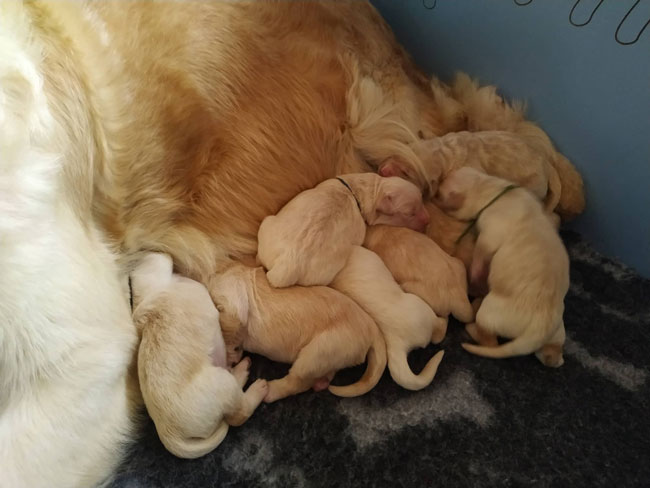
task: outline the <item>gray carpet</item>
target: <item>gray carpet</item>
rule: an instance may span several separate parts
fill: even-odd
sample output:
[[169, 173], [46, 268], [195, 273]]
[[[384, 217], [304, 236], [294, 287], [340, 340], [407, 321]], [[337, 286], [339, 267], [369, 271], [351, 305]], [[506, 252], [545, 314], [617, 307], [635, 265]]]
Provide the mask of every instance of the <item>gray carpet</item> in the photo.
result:
[[[650, 280], [644, 280], [616, 262], [599, 255], [572, 233], [563, 234], [572, 259], [570, 291], [566, 300], [565, 322], [568, 336], [564, 366], [557, 370], [544, 368], [533, 356], [506, 360], [481, 359], [464, 352], [459, 345], [466, 336], [460, 324], [450, 323], [449, 333], [442, 345], [446, 353], [435, 381], [422, 392], [409, 392], [394, 385], [387, 372], [375, 390], [360, 398], [340, 400], [327, 392], [307, 393], [269, 405], [262, 405], [246, 425], [231, 429], [225, 441], [211, 454], [194, 461], [178, 460], [162, 448], [150, 421], [146, 425], [141, 440], [133, 447], [112, 488], [187, 487], [310, 487], [549, 486], [650, 486]], [[287, 368], [255, 356], [250, 377], [280, 378]], [[413, 369], [421, 368], [438, 346], [411, 353]], [[348, 383], [362, 375], [363, 367], [340, 372], [335, 382]]]

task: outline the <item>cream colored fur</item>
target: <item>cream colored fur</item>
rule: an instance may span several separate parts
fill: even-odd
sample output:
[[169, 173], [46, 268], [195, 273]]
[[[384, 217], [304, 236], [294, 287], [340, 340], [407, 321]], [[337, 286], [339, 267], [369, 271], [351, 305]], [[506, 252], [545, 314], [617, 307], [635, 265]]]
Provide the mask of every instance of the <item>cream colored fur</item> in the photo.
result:
[[129, 373], [137, 338], [131, 319], [126, 290], [126, 276], [119, 273], [114, 257], [90, 215], [95, 160], [84, 107], [76, 106], [80, 87], [74, 80], [63, 84], [54, 96], [53, 81], [66, 66], [51, 68], [63, 42], [44, 22], [32, 22], [30, 5], [9, 1], [0, 2], [0, 203], [0, 423], [0, 488], [88, 487], [106, 481], [135, 430], [134, 420], [138, 402], [137, 379]]
[[448, 255], [432, 240], [425, 235], [405, 228], [382, 226], [374, 226], [367, 229], [364, 246], [378, 255], [382, 260], [397, 282], [405, 292], [413, 294], [423, 299], [438, 316], [446, 318], [451, 314], [459, 320], [466, 323], [473, 322], [474, 314], [467, 293], [467, 276], [465, 267], [461, 261]]
[[[472, 132], [462, 131], [415, 143], [412, 148], [421, 160], [426, 176], [425, 187], [435, 194], [438, 182], [446, 177], [450, 172], [463, 166], [467, 166], [482, 170], [487, 174], [510, 180], [528, 189], [545, 203], [545, 207], [548, 212], [553, 212], [559, 201], [561, 188], [561, 184], [553, 165], [546, 154], [527, 144], [524, 139], [513, 133], [502, 131], [492, 131]], [[385, 176], [402, 176], [414, 182], [414, 171], [403, 159], [395, 157], [382, 162], [379, 172]]]
[[268, 392], [268, 383], [264, 380], [256, 380], [244, 393], [242, 389], [247, 380], [250, 358], [243, 359], [231, 372], [227, 370], [225, 345], [219, 325], [219, 313], [215, 307], [206, 288], [198, 282], [173, 274], [173, 263], [168, 255], [152, 253], [145, 256], [131, 275], [134, 307], [133, 317], [142, 337], [138, 355], [138, 372], [142, 394], [149, 414], [152, 418], [161, 441], [170, 452], [181, 458], [197, 458], [214, 450], [224, 439], [228, 431], [228, 425], [240, 425], [248, 419]]
[[[136, 375], [129, 374], [137, 337], [128, 309], [126, 271], [144, 249], [169, 252], [180, 272], [205, 283], [234, 259], [256, 253], [259, 222], [274, 214], [296, 194], [338, 174], [370, 170], [365, 158], [377, 147], [376, 159], [409, 152], [410, 133], [427, 138], [466, 128], [465, 109], [450, 87], [423, 76], [394, 38], [385, 22], [368, 2], [117, 2], [17, 1], [0, 1], [0, 281], [1, 350], [0, 359], [0, 486], [94, 486], [111, 475], [134, 433], [135, 413], [140, 402]], [[371, 89], [370, 106], [353, 113], [362, 77], [370, 79], [380, 90]], [[374, 103], [391, 109], [369, 121]], [[564, 187], [569, 176], [558, 170]]]
[[436, 344], [442, 341], [446, 332], [447, 320], [438, 317], [424, 301], [415, 295], [402, 291], [380, 258], [374, 253], [360, 246], [354, 246], [345, 266], [338, 274], [330, 286], [352, 298], [373, 318], [383, 333], [386, 344], [389, 370], [394, 381], [404, 388], [411, 390], [420, 390], [430, 384], [434, 378], [444, 353], [440, 351], [431, 358], [420, 374], [416, 375], [411, 371], [407, 361], [407, 355], [414, 348], [425, 347], [432, 342]]
[[297, 284], [305, 286], [328, 285], [345, 264], [353, 245], [362, 245], [367, 225], [383, 224], [407, 226], [414, 229], [423, 230], [428, 222], [428, 216], [423, 206], [421, 193], [414, 185], [399, 178], [384, 178], [372, 173], [347, 174], [341, 177], [350, 188], [346, 187], [343, 182], [336, 179], [327, 180], [313, 189], [304, 191], [293, 199], [274, 216], [267, 217], [261, 224], [258, 235], [258, 260], [267, 270], [268, 282], [275, 287], [285, 287]]
[[[538, 202], [527, 190], [519, 188], [507, 192], [483, 211], [477, 223], [478, 235], [470, 275], [472, 281], [487, 275], [489, 292], [482, 301], [476, 315], [476, 323], [466, 326], [471, 336], [483, 345], [462, 344], [464, 348], [475, 354], [498, 358], [535, 353], [543, 364], [554, 367], [563, 365], [562, 349], [565, 339], [565, 331], [563, 322], [564, 298], [569, 288], [569, 261], [567, 253], [553, 224]], [[489, 176], [472, 168], [462, 168], [451, 173], [440, 185], [438, 197], [441, 205], [453, 216], [466, 220], [473, 218], [483, 207], [510, 183], [505, 180]], [[502, 345], [496, 343], [496, 336], [514, 339]]]
[[379, 382], [386, 365], [386, 348], [383, 337], [373, 319], [348, 297], [330, 288], [321, 286], [276, 289], [270, 286], [262, 268], [251, 268], [241, 265], [234, 265], [212, 281], [210, 289], [213, 297], [221, 310], [222, 326], [231, 361], [238, 360], [242, 349], [261, 354], [273, 360], [293, 364], [286, 377], [270, 382], [265, 402], [271, 402], [306, 391], [313, 387], [325, 388], [337, 370], [360, 364], [368, 357], [367, 371], [358, 382], [347, 386], [328, 386], [331, 392], [340, 396], [359, 396], [369, 391]]
[[578, 215], [584, 211], [585, 201], [583, 182], [580, 175], [567, 158], [557, 151], [547, 134], [538, 126], [532, 122], [525, 120], [525, 105], [517, 102], [511, 104], [507, 103], [497, 93], [495, 86], [480, 86], [476, 80], [472, 80], [467, 74], [459, 73], [454, 80], [451, 87], [451, 92], [454, 98], [463, 106], [467, 122], [467, 130], [474, 131], [486, 131], [491, 130], [508, 131], [522, 138], [527, 144], [538, 152], [545, 155], [545, 159], [553, 165], [556, 175], [549, 171], [549, 180], [559, 179], [559, 184], [553, 183], [554, 188], [560, 188], [558, 205], [555, 210], [562, 218], [569, 219]]

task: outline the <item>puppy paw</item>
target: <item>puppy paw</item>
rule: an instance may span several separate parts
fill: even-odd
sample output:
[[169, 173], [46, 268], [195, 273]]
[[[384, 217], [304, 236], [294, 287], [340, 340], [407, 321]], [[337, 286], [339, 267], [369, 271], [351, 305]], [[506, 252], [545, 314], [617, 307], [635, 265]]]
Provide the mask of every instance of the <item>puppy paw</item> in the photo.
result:
[[266, 397], [269, 391], [269, 385], [267, 381], [263, 379], [258, 379], [252, 383], [246, 391], [246, 395], [250, 395], [259, 403]]
[[547, 344], [538, 351], [535, 354], [542, 364], [548, 367], [557, 368], [563, 365], [564, 363], [562, 347], [561, 345], [553, 344]]
[[465, 329], [472, 339], [477, 343], [483, 346], [494, 347], [498, 346], [498, 340], [496, 336], [490, 333], [485, 331], [479, 327], [476, 323], [466, 324]]
[[244, 359], [240, 361], [237, 365], [233, 367], [232, 372], [233, 375], [237, 380], [242, 387], [246, 382], [248, 378], [250, 365], [251, 365], [251, 361], [249, 357], [245, 357]]
[[440, 344], [444, 339], [447, 331], [448, 323], [448, 318], [439, 318], [436, 322], [433, 329], [431, 340], [432, 344]]
[[282, 389], [277, 385], [276, 380], [268, 383], [267, 392], [263, 400], [266, 403], [272, 403], [284, 397], [283, 396], [280, 391]]

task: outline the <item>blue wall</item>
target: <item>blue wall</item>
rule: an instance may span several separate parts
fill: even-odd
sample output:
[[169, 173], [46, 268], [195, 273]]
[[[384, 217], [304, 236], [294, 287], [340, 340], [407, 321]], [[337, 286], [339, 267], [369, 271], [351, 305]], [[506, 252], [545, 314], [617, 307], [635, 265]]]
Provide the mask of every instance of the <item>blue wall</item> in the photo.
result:
[[[433, 0], [373, 0], [375, 5], [393, 28], [397, 37], [424, 70], [448, 80], [458, 70], [465, 71], [485, 84], [495, 84], [507, 98], [528, 100], [528, 117], [539, 123], [549, 134], [559, 149], [576, 165], [586, 182], [587, 211], [571, 225], [606, 254], [617, 258], [650, 277], [650, 26], [634, 45], [620, 46], [614, 39], [615, 30], [635, 0], [604, 1], [587, 26], [574, 28], [568, 21], [573, 1], [533, 0], [528, 6], [518, 6], [510, 0], [438, 0], [434, 9], [428, 10], [423, 5], [433, 6]], [[621, 29], [619, 38], [624, 41], [633, 39], [650, 16], [650, 0], [642, 0]], [[576, 24], [586, 21], [598, 0], [583, 0], [578, 4], [573, 19]]]

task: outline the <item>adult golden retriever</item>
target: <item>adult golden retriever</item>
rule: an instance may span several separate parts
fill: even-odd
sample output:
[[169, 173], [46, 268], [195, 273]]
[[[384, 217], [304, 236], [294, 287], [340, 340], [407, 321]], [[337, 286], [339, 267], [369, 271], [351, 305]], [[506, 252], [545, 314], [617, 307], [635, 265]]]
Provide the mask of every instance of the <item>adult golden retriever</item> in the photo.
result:
[[[0, 487], [89, 486], [105, 481], [120, 460], [125, 442], [134, 436], [134, 411], [140, 400], [131, 372], [137, 335], [131, 320], [125, 276], [132, 255], [146, 249], [171, 253], [180, 272], [204, 282], [234, 257], [255, 253], [258, 223], [301, 191], [341, 172], [365, 171], [390, 155], [412, 158], [408, 145], [416, 134], [424, 138], [468, 128], [471, 121], [462, 104], [471, 102], [474, 117], [480, 88], [467, 83], [455, 90], [422, 75], [405, 55], [378, 14], [366, 2], [87, 2], [2, 0], [0, 8], [0, 302]], [[559, 175], [582, 197], [578, 179], [567, 161]], [[497, 99], [484, 111], [517, 113]], [[525, 123], [511, 116], [507, 124]]]

